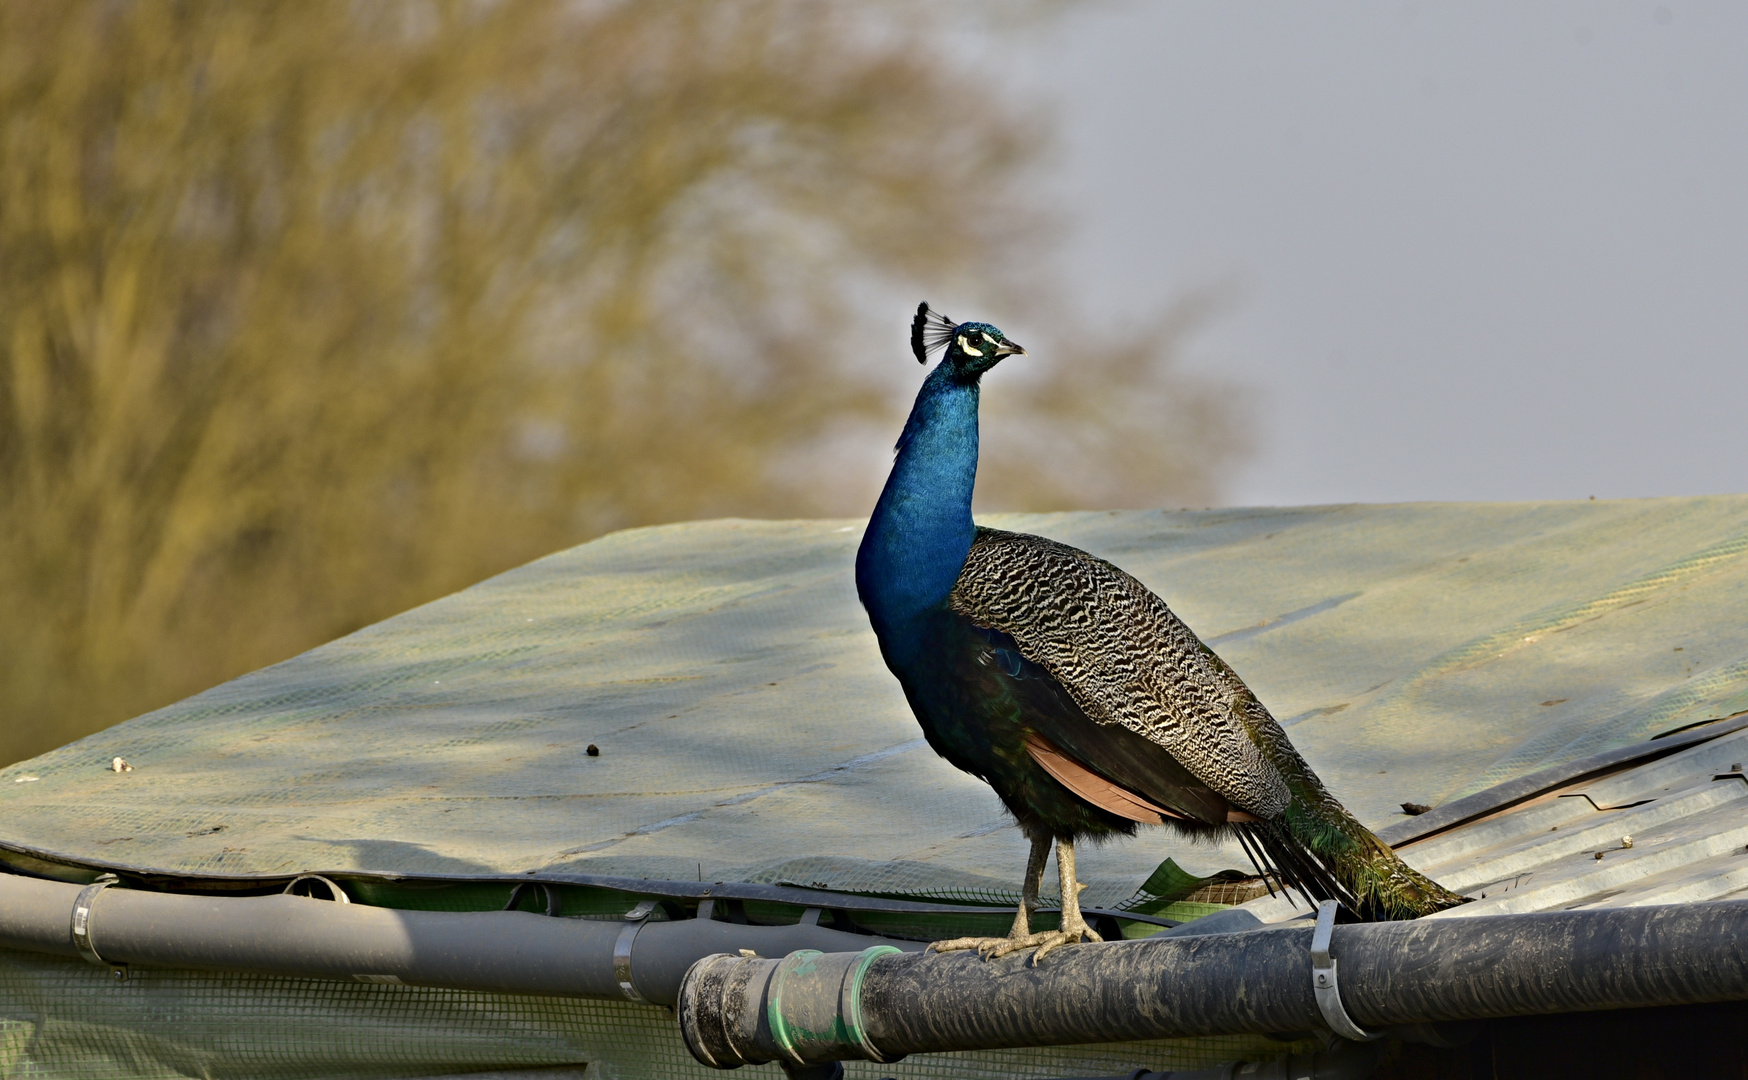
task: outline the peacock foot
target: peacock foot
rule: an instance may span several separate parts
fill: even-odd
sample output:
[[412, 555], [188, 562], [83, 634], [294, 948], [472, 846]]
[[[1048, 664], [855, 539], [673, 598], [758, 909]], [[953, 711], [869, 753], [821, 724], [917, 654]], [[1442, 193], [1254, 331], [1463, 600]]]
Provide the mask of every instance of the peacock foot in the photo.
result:
[[1070, 925], [1056, 931], [1042, 932], [1031, 936], [1039, 940], [1031, 961], [1035, 967], [1048, 953], [1063, 945], [1078, 943], [1082, 941], [1101, 942], [1103, 938], [1083, 922], [1077, 921], [1078, 925]]
[[1007, 955], [1030, 948], [1036, 948], [1032, 961], [1035, 965], [1049, 952], [1063, 945], [1087, 941], [1096, 942], [1104, 940], [1083, 922], [1077, 928], [1072, 926], [1057, 930], [1009, 935], [1001, 938], [975, 937], [952, 939], [931, 944], [928, 948], [939, 953], [974, 949], [985, 959], [998, 959]]
[[986, 959], [996, 958], [1030, 946], [1029, 939], [1037, 935], [1026, 934], [1018, 935], [1011, 934], [1004, 937], [968, 937], [944, 940], [932, 943], [926, 947], [925, 951], [945, 952], [975, 950]]
[[1099, 942], [1104, 939], [1087, 925], [1080, 911], [1078, 897], [1087, 886], [1075, 880], [1072, 840], [1056, 839], [1060, 883], [1065, 901], [1059, 918], [1060, 930], [1030, 932], [1030, 919], [1036, 908], [1039, 883], [1052, 840], [1048, 832], [1031, 836], [1031, 853], [1021, 899], [1012, 928], [1006, 937], [965, 937], [932, 943], [927, 948], [939, 953], [974, 949], [988, 961], [1034, 947], [1033, 965], [1050, 952], [1064, 945], [1085, 941]]

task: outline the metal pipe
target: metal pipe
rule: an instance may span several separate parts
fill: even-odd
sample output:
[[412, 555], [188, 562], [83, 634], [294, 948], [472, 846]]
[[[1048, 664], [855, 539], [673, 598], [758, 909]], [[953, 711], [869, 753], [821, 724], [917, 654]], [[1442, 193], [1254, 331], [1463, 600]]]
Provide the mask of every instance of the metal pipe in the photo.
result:
[[[76, 885], [0, 873], [0, 947], [71, 956], [82, 955], [124, 975], [128, 965], [274, 973], [503, 992], [637, 1000], [672, 1006], [685, 970], [702, 955], [743, 950], [778, 957], [799, 949], [854, 950], [883, 940], [812, 925], [756, 926], [708, 920], [609, 921], [560, 918], [520, 911], [478, 912], [411, 911], [340, 903], [303, 896], [207, 897]], [[73, 934], [73, 912], [84, 896], [88, 952], [82, 952]], [[919, 943], [889, 942], [895, 948], [921, 949]], [[616, 971], [616, 947], [624, 964]]]
[[[1073, 946], [1034, 966], [1026, 954], [986, 962], [974, 953], [792, 957], [782, 959], [706, 956], [686, 976], [678, 1006], [682, 1032], [698, 1060], [721, 1067], [777, 1060], [800, 1064], [861, 1057], [890, 1061], [914, 1053], [1225, 1034], [1305, 1031], [1327, 1027], [1314, 995], [1310, 927], [1297, 926], [1204, 936], [1162, 935], [1138, 941]], [[1748, 900], [1708, 903], [1336, 926], [1329, 949], [1341, 964], [1341, 994], [1347, 1013], [1367, 1031], [1390, 1033], [1402, 1026], [1507, 1016], [1748, 999]]]

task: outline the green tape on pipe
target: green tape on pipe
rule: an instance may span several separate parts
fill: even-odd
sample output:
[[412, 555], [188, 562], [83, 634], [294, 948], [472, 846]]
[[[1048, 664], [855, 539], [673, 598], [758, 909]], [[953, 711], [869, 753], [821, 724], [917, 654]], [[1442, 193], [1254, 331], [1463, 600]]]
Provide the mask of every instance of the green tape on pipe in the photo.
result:
[[789, 1024], [783, 1005], [783, 993], [791, 974], [811, 975], [817, 963], [816, 958], [823, 955], [819, 950], [798, 950], [783, 958], [772, 977], [767, 1001], [767, 1016], [774, 1043], [778, 1049], [796, 1064], [805, 1064], [795, 1038], [796, 1033]]
[[898, 948], [888, 945], [879, 945], [863, 950], [845, 980], [840, 998], [839, 1014], [846, 1031], [847, 1039], [860, 1050], [866, 1059], [880, 1063], [891, 1063], [902, 1059], [906, 1055], [885, 1056], [868, 1038], [863, 1023], [861, 994], [864, 977], [874, 960], [883, 955], [901, 953]]

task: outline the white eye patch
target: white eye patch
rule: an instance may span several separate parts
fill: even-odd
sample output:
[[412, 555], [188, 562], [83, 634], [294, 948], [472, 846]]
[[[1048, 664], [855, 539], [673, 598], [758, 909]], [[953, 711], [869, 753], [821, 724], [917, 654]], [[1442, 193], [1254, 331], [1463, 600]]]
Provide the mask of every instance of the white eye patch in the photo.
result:
[[986, 332], [979, 332], [985, 341], [992, 345], [999, 345], [998, 341]]
[[[975, 348], [968, 343], [965, 335], [962, 334], [957, 336], [957, 342], [962, 351], [970, 355], [977, 356], [981, 356], [985, 354], [980, 350]], [[985, 339], [989, 336], [984, 335]]]

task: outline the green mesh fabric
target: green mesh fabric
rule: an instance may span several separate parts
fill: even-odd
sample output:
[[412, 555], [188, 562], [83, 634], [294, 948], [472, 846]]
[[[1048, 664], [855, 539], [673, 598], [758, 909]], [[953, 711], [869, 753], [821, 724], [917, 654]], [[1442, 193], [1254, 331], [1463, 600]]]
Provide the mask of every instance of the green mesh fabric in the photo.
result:
[[[498, 1074], [530, 1080], [676, 1080], [724, 1076], [692, 1060], [667, 1009], [644, 1005], [266, 976], [139, 970], [117, 984], [105, 970], [77, 961], [0, 950], [0, 1080], [34, 1077], [292, 1080], [358, 1080], [465, 1075], [484, 1080]], [[848, 1076], [857, 1080], [890, 1077], [924, 1080], [1000, 1080], [1122, 1073], [1144, 1065], [1154, 1068], [1193, 1068], [1238, 1058], [1271, 1059], [1295, 1047], [1256, 1036], [1214, 1038], [921, 1056], [892, 1064], [848, 1063]]]

